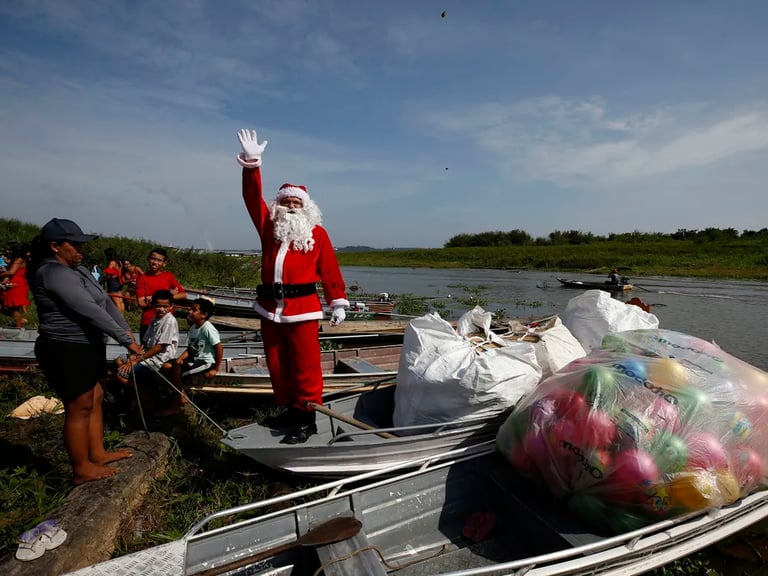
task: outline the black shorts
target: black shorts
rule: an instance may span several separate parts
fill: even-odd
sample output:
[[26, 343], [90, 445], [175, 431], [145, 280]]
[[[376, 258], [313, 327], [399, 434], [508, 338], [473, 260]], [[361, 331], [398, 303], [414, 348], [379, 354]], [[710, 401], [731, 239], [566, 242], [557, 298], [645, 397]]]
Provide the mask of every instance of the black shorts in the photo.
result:
[[35, 344], [35, 356], [49, 386], [63, 402], [69, 402], [93, 389], [98, 381], [106, 377], [106, 344], [93, 344], [75, 343], [51, 339], [44, 336], [39, 336]]
[[122, 282], [118, 278], [112, 277], [107, 277], [105, 282], [106, 286], [106, 293], [120, 293], [122, 290]]

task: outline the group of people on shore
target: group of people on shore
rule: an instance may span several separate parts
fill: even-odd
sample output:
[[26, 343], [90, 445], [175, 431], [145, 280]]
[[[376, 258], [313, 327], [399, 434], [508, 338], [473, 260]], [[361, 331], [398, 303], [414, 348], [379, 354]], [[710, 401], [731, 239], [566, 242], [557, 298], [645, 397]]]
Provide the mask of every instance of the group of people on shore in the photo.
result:
[[190, 327], [188, 348], [177, 357], [179, 334], [177, 320], [171, 313], [173, 301], [185, 297], [186, 293], [172, 274], [164, 270], [168, 252], [161, 248], [151, 249], [147, 272], [140, 274], [136, 281], [136, 300], [147, 320], [138, 342], [124, 316], [92, 273], [82, 265], [84, 245], [97, 237], [84, 232], [71, 220], [55, 218], [44, 225], [31, 244], [27, 278], [37, 309], [39, 322], [35, 356], [48, 384], [64, 404], [64, 443], [72, 464], [75, 484], [96, 480], [114, 475], [118, 470], [107, 464], [133, 455], [130, 450], [106, 451], [103, 440], [102, 403], [107, 373], [105, 334], [127, 348], [127, 354], [118, 360], [116, 377], [124, 383], [144, 389], [158, 386], [156, 375], [165, 376], [177, 392], [165, 408], [165, 415], [181, 407], [183, 380], [189, 374], [200, 372], [211, 379], [219, 369], [223, 354], [217, 331], [208, 320], [215, 310], [210, 300], [193, 301], [188, 318]]
[[[187, 315], [190, 326], [188, 347], [178, 355], [179, 329], [171, 310], [176, 300], [187, 298], [183, 287], [166, 268], [168, 254], [161, 248], [151, 249], [147, 271], [142, 273], [110, 251], [104, 273], [107, 284], [103, 287], [83, 264], [83, 246], [97, 237], [86, 233], [72, 220], [54, 218], [44, 225], [31, 243], [26, 265], [26, 278], [38, 310], [39, 325], [34, 353], [48, 383], [64, 403], [64, 443], [72, 463], [75, 484], [113, 476], [117, 470], [108, 464], [131, 456], [131, 450], [104, 450], [102, 413], [103, 385], [107, 371], [105, 334], [126, 347], [126, 353], [117, 362], [117, 380], [137, 386], [146, 377], [161, 376], [177, 392], [163, 413], [176, 411], [184, 400], [182, 390], [183, 377], [196, 373], [213, 378], [219, 369], [224, 352], [218, 333], [209, 320], [214, 311], [213, 303], [202, 298], [193, 302]], [[242, 194], [250, 216], [261, 240], [263, 256], [261, 285], [257, 287], [256, 311], [260, 312], [262, 337], [278, 413], [263, 423], [283, 433], [282, 443], [302, 443], [317, 432], [313, 404], [322, 404], [323, 383], [318, 322], [325, 315], [316, 288], [321, 283], [325, 300], [332, 310], [330, 322], [336, 326], [344, 321], [348, 303], [344, 281], [329, 236], [322, 226], [322, 214], [303, 185], [283, 184], [270, 205], [264, 200], [261, 181], [261, 157], [268, 142], [259, 142], [254, 130], [242, 130], [237, 134], [243, 151], [236, 158], [243, 169]], [[142, 312], [139, 342], [135, 338], [120, 310], [124, 299], [119, 294], [135, 272], [135, 299]]]
[[138, 276], [145, 273], [140, 267], [131, 263], [130, 259], [119, 257], [114, 248], [109, 247], [104, 250], [106, 263], [102, 269], [95, 265], [91, 272], [97, 280], [101, 282], [107, 294], [120, 312], [124, 313], [127, 308], [126, 302], [136, 302], [136, 284]]
[[30, 305], [28, 284], [26, 277], [26, 269], [30, 254], [31, 247], [29, 243], [23, 242], [9, 242], [6, 246], [4, 252], [0, 258], [0, 309], [6, 315], [11, 317], [16, 328], [21, 328], [29, 322], [26, 317], [28, 306]]

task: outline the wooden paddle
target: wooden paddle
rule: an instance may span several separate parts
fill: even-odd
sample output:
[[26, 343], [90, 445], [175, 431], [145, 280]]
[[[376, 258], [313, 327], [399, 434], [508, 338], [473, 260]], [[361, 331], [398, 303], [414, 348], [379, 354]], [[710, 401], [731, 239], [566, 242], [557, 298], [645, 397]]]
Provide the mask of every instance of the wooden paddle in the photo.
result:
[[[306, 404], [316, 411], [329, 416], [338, 420], [357, 427], [364, 430], [376, 430], [376, 428], [354, 418], [333, 410], [317, 403], [309, 402]], [[377, 435], [384, 438], [396, 438], [395, 435], [385, 432], [376, 432]]]
[[196, 576], [216, 576], [243, 567], [279, 554], [291, 549], [301, 547], [317, 547], [342, 541], [354, 537], [362, 527], [362, 522], [352, 516], [339, 516], [326, 521], [319, 524], [302, 535], [295, 541], [280, 545], [227, 563], [201, 572]]

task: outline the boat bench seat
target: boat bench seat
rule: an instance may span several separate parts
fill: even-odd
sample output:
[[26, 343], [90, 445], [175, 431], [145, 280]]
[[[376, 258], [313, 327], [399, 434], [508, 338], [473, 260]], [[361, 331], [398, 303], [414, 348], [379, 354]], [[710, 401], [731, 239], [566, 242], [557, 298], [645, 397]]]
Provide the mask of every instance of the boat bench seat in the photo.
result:
[[257, 375], [269, 375], [269, 369], [265, 366], [250, 366], [246, 367], [233, 367], [232, 372], [236, 374]]
[[359, 358], [346, 358], [338, 360], [335, 370], [336, 373], [378, 373], [383, 371], [382, 368], [366, 360]]
[[387, 572], [377, 552], [371, 548], [366, 535], [362, 529], [353, 537], [339, 542], [317, 547], [316, 550], [325, 576], [386, 576]]

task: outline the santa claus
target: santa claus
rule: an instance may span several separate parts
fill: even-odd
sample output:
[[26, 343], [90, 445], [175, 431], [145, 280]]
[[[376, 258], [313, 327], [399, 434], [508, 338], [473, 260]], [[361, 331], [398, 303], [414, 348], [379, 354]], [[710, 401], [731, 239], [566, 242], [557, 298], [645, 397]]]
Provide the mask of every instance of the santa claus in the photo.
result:
[[319, 338], [319, 321], [325, 316], [316, 289], [317, 282], [322, 284], [324, 298], [332, 310], [331, 325], [338, 325], [345, 320], [345, 310], [349, 305], [342, 276], [330, 238], [322, 225], [322, 215], [316, 203], [312, 201], [305, 187], [291, 184], [281, 186], [274, 201], [267, 205], [263, 197], [261, 175], [261, 157], [268, 141], [258, 142], [255, 130], [242, 130], [237, 134], [243, 150], [236, 159], [243, 167], [242, 193], [247, 209], [261, 239], [262, 249], [262, 284], [257, 287], [257, 301], [255, 307], [262, 317], [261, 330], [272, 387], [280, 412], [263, 423], [269, 427], [285, 431], [285, 435], [281, 442], [289, 444], [303, 443], [316, 432], [315, 415], [311, 403], [321, 404], [323, 387]]

